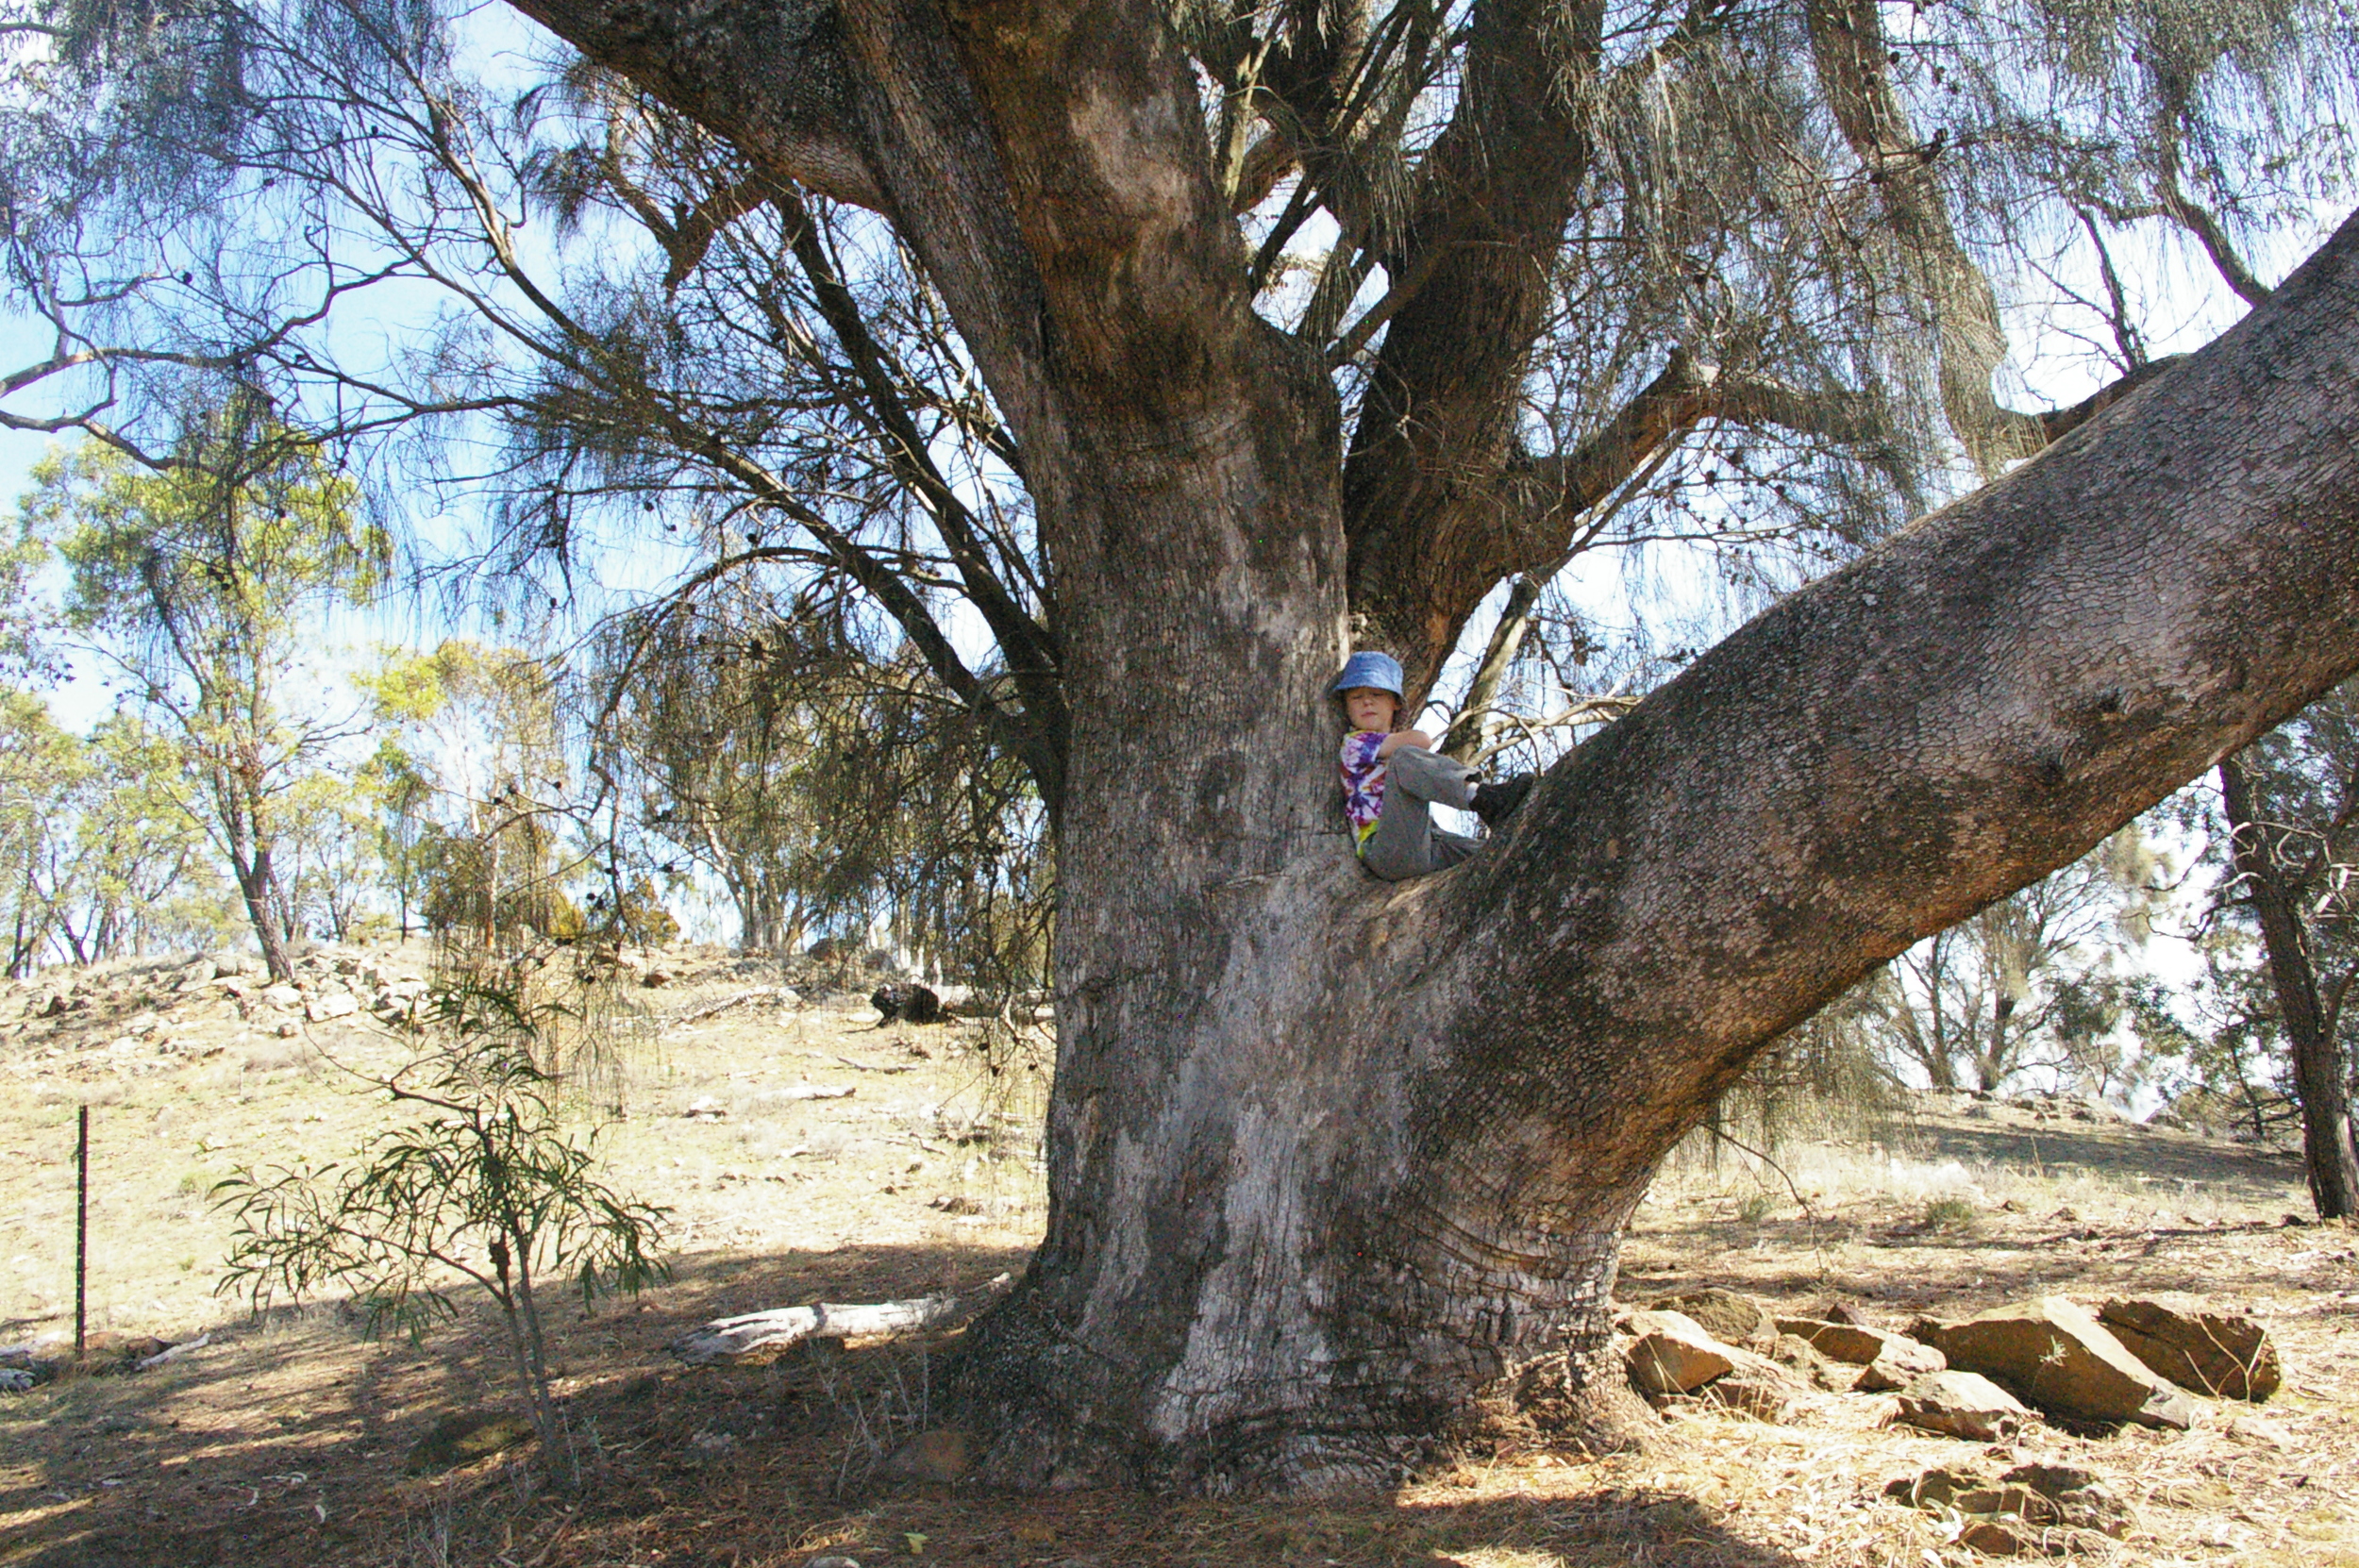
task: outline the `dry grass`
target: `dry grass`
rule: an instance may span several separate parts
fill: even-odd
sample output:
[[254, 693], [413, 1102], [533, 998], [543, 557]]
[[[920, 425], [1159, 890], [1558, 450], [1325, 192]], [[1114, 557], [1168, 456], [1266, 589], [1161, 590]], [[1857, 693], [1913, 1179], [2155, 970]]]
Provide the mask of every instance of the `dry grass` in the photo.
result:
[[[888, 1479], [879, 1460], [929, 1419], [935, 1343], [820, 1353], [768, 1367], [686, 1371], [661, 1355], [662, 1343], [706, 1318], [784, 1303], [969, 1291], [1021, 1261], [1040, 1225], [1039, 1075], [976, 1027], [872, 1030], [864, 1005], [733, 1008], [664, 1033], [632, 1059], [607, 1151], [618, 1182], [677, 1209], [678, 1280], [642, 1301], [558, 1326], [560, 1387], [593, 1484], [578, 1500], [546, 1493], [513, 1453], [435, 1476], [404, 1472], [410, 1447], [440, 1416], [505, 1401], [492, 1322], [474, 1316], [417, 1345], [366, 1343], [332, 1303], [252, 1323], [208, 1293], [225, 1237], [202, 1193], [232, 1165], [350, 1149], [385, 1112], [314, 1049], [220, 1014], [165, 1021], [177, 1050], [109, 1048], [142, 1008], [126, 998], [67, 1028], [20, 1028], [7, 1043], [0, 1341], [58, 1329], [70, 1312], [72, 1107], [95, 1102], [93, 1323], [176, 1339], [212, 1326], [213, 1345], [147, 1375], [65, 1381], [0, 1399], [0, 1565], [144, 1564], [799, 1567], [819, 1554], [997, 1564], [1459, 1564], [1468, 1568], [1624, 1564], [1965, 1564], [1955, 1523], [1882, 1501], [1886, 1480], [1982, 1451], [1882, 1424], [1889, 1407], [1866, 1397], [1808, 1394], [1782, 1426], [1730, 1414], [1676, 1414], [1648, 1453], [1598, 1460], [1532, 1443], [1448, 1459], [1392, 1495], [1333, 1505], [1169, 1503], [1113, 1491], [1016, 1499]], [[1781, 1150], [1783, 1176], [1738, 1157], [1682, 1159], [1651, 1193], [1626, 1249], [1622, 1296], [1639, 1304], [1708, 1283], [1748, 1290], [1793, 1312], [1841, 1302], [1891, 1327], [2046, 1290], [2094, 1302], [2123, 1289], [2196, 1289], [2261, 1314], [2281, 1346], [2287, 1387], [2264, 1408], [2208, 1405], [2196, 1431], [2089, 1438], [2036, 1427], [1999, 1459], [2058, 1458], [2102, 1473], [2137, 1510], [2141, 1526], [2102, 1558], [2128, 1564], [2256, 1563], [2359, 1568], [2359, 1281], [2350, 1231], [2282, 1224], [2306, 1207], [2284, 1158], [2168, 1133], [2060, 1122], [2008, 1109], [1843, 1130]], [[688, 986], [641, 998], [677, 1017], [776, 978], [711, 965]], [[383, 1066], [399, 1046], [333, 1025], [315, 1040], [340, 1061]], [[858, 1087], [851, 1099], [799, 1100], [782, 1092], [804, 1082]], [[700, 1099], [727, 1109], [718, 1121], [680, 1114]]]

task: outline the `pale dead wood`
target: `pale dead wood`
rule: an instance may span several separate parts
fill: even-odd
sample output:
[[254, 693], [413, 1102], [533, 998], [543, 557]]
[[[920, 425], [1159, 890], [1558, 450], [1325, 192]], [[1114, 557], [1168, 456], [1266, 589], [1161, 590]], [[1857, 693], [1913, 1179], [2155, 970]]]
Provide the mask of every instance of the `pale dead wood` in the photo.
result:
[[694, 1009], [667, 1019], [664, 1027], [675, 1027], [702, 1020], [750, 1003], [764, 1000], [785, 1000], [795, 995], [788, 987], [758, 987], [735, 993], [722, 1000]]
[[850, 1098], [857, 1093], [856, 1086], [799, 1084], [770, 1092], [767, 1097], [792, 1101]]
[[955, 1294], [942, 1294], [869, 1304], [818, 1304], [770, 1309], [716, 1320], [673, 1342], [665, 1348], [691, 1365], [782, 1352], [809, 1339], [891, 1339], [923, 1331], [952, 1316], [960, 1302]]

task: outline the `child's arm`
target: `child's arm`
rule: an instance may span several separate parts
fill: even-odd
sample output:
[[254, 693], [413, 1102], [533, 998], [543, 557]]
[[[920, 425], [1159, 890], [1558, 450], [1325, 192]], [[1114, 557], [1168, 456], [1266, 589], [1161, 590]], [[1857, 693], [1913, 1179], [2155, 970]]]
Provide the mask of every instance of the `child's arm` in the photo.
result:
[[1375, 757], [1380, 760], [1402, 749], [1412, 747], [1431, 750], [1434, 744], [1433, 740], [1421, 732], [1412, 730], [1390, 734], [1379, 747]]

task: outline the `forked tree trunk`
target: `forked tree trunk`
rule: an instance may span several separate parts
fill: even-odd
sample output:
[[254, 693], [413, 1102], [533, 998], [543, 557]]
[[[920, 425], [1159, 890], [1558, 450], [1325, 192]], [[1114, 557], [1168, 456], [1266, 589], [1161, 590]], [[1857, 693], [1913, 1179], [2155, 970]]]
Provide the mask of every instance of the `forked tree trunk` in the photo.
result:
[[[1621, 1379], [1598, 1364], [1619, 1234], [1663, 1155], [1759, 1049], [1894, 954], [2089, 850], [2127, 819], [2329, 688], [2359, 656], [2359, 460], [2339, 432], [2359, 430], [2359, 391], [2341, 369], [2359, 349], [2359, 228], [2349, 228], [2267, 309], [2205, 354], [2016, 473], [1765, 614], [1556, 770], [1501, 843], [1455, 871], [1397, 887], [1374, 883], [1348, 858], [1329, 777], [1337, 723], [1314, 684], [1342, 649], [1323, 617], [1295, 622], [1311, 659], [1215, 640], [1216, 604], [1177, 605], [1185, 642], [1130, 627], [1121, 684], [1074, 703], [1086, 753], [1062, 844], [1061, 1049], [1051, 1125], [1049, 1235], [1017, 1291], [971, 1332], [966, 1382], [999, 1436], [989, 1476], [1024, 1486], [1121, 1474], [1180, 1490], [1323, 1487], [1387, 1478], [1426, 1441], [1511, 1391], [1586, 1422], [1610, 1414]], [[1286, 602], [1268, 591], [1233, 602], [1266, 629]], [[1172, 692], [1188, 692], [1184, 726], [1156, 712]]]
[[257, 814], [239, 792], [239, 780], [225, 770], [217, 770], [210, 781], [218, 818], [223, 826], [225, 846], [269, 976], [279, 983], [293, 980], [293, 971], [285, 931], [278, 915], [279, 899], [270, 847], [256, 830]]
[[2256, 820], [2250, 783], [2240, 758], [2229, 757], [2218, 767], [2224, 808], [2232, 831], [2233, 861], [2260, 930], [2275, 999], [2293, 1059], [2296, 1090], [2302, 1119], [2305, 1173], [2318, 1216], [2328, 1219], [2359, 1217], [2359, 1150], [2355, 1150], [2346, 1065], [2319, 993], [2305, 927], [2283, 861], [2284, 829]]
[[[1341, 830], [1330, 680], [1352, 612], [1376, 607], [1430, 665], [1502, 559], [1408, 475], [1354, 492], [1406, 497], [1399, 518], [1369, 517], [1347, 571], [1338, 398], [1316, 354], [1254, 318], [1236, 228], [1210, 175], [1196, 87], [1161, 6], [1121, 0], [1007, 9], [895, 0], [685, 6], [673, 0], [518, 0], [534, 16], [725, 136], [770, 170], [884, 211], [942, 294], [1015, 438], [1054, 583], [1059, 667], [1071, 723], [1057, 827], [1059, 1058], [1050, 1111], [1048, 1233], [1023, 1281], [968, 1332], [959, 1393], [990, 1438], [985, 1476], [1029, 1487], [1129, 1476], [1168, 1489], [1322, 1488], [1380, 1480], [1504, 1392], [1604, 1426], [1628, 1395], [1598, 1362], [1619, 1234], [1662, 1156], [1757, 1052], [1883, 959], [2060, 865], [2359, 666], [2359, 287], [2349, 229], [2233, 334], [1994, 486], [1765, 614], [1555, 770], [1502, 842], [1449, 873], [1389, 887], [1362, 873]], [[1514, 385], [1523, 348], [1485, 343], [1487, 387]], [[1462, 406], [1468, 464], [1498, 431]], [[1564, 126], [1526, 136], [1561, 171]], [[1401, 332], [1447, 356], [1464, 333]], [[1521, 240], [1552, 244], [1542, 201]]]

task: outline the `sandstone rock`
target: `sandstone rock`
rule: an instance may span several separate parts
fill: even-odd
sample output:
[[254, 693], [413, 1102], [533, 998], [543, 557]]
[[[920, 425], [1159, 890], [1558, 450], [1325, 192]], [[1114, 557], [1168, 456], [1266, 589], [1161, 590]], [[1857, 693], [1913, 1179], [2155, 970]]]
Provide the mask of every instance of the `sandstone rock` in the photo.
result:
[[2134, 1423], [2184, 1429], [2192, 1425], [2195, 1406], [2184, 1393], [2156, 1376], [2092, 1315], [2062, 1296], [2050, 1296], [1988, 1310], [1958, 1324], [1920, 1323], [1915, 1337], [1944, 1353], [1953, 1369], [1980, 1374], [2054, 1417], [2091, 1423]]
[[359, 1009], [359, 1003], [349, 993], [339, 992], [315, 996], [306, 1006], [306, 1017], [315, 1024], [356, 1014]]
[[259, 1000], [268, 1006], [279, 1009], [290, 1009], [301, 1005], [303, 998], [302, 993], [294, 986], [284, 984], [274, 984], [265, 987], [259, 993]]
[[1957, 1495], [1989, 1486], [1992, 1477], [1974, 1466], [1933, 1466], [1915, 1476], [1903, 1476], [1887, 1483], [1882, 1493], [1909, 1507], [1930, 1510], [1950, 1506]]
[[1771, 1365], [1746, 1365], [1696, 1390], [1696, 1396], [1700, 1402], [1743, 1412], [1766, 1423], [1777, 1424], [1789, 1420], [1794, 1411], [1792, 1390], [1787, 1386], [1782, 1372]]
[[2282, 1372], [2277, 1352], [2261, 1325], [2246, 1314], [2219, 1310], [2195, 1296], [2167, 1293], [2109, 1300], [2099, 1309], [2099, 1318], [2141, 1363], [2171, 1382], [2217, 1396], [2258, 1402], [2268, 1398], [2282, 1383]]
[[1921, 1375], [1946, 1370], [1949, 1362], [1940, 1352], [1911, 1338], [1855, 1324], [1808, 1319], [1781, 1319], [1777, 1324], [1782, 1332], [1799, 1338], [1831, 1360], [1861, 1367], [1860, 1372], [1835, 1386], [1865, 1393], [1899, 1390]]
[[2077, 1467], [2035, 1462], [2016, 1466], [1999, 1476], [2000, 1486], [2027, 1488], [2053, 1507], [2055, 1521], [2069, 1526], [2096, 1531], [2116, 1539], [2125, 1538], [2138, 1524], [2134, 1512], [2096, 1474]]
[[1882, 1353], [1863, 1367], [1850, 1385], [1853, 1392], [1873, 1393], [1899, 1390], [1921, 1376], [1945, 1370], [1949, 1364], [1940, 1351], [1902, 1336], [1893, 1336]]
[[1732, 1345], [1767, 1353], [1776, 1343], [1780, 1326], [1765, 1307], [1749, 1296], [1723, 1289], [1710, 1288], [1653, 1302], [1652, 1309], [1681, 1312], [1718, 1341]]
[[2070, 1466], [2031, 1463], [2017, 1466], [1994, 1478], [1975, 1465], [1938, 1467], [1887, 1483], [1883, 1495], [1902, 1504], [1931, 1511], [1953, 1511], [1965, 1520], [1959, 1539], [1992, 1556], [2032, 1552], [2059, 1557], [2098, 1547], [2096, 1534], [2123, 1539], [2136, 1525], [2135, 1515], [2092, 1473]]
[[1857, 1378], [1858, 1373], [1844, 1363], [1834, 1361], [1799, 1337], [1782, 1333], [1773, 1344], [1768, 1354], [1773, 1360], [1809, 1377], [1816, 1386], [1831, 1392], [1847, 1392]]
[[2015, 1434], [2031, 1412], [2003, 1389], [1976, 1373], [1951, 1370], [1923, 1375], [1899, 1392], [1899, 1421], [1930, 1431], [1977, 1442], [1997, 1442]]
[[1657, 1395], [1688, 1393], [1735, 1369], [1737, 1359], [1732, 1348], [1715, 1340], [1693, 1320], [1679, 1312], [1648, 1310], [1632, 1314], [1630, 1330], [1633, 1340], [1623, 1355], [1631, 1378], [1641, 1393]]
[[2021, 1555], [2035, 1548], [2029, 1531], [2018, 1523], [2012, 1524], [1994, 1519], [1978, 1519], [1967, 1524], [1958, 1537], [1960, 1543], [1988, 1556], [2007, 1556]]
[[1806, 1318], [1782, 1318], [1776, 1321], [1779, 1331], [1803, 1339], [1828, 1358], [1856, 1365], [1865, 1365], [1882, 1352], [1886, 1340], [1898, 1337], [1854, 1324]]

